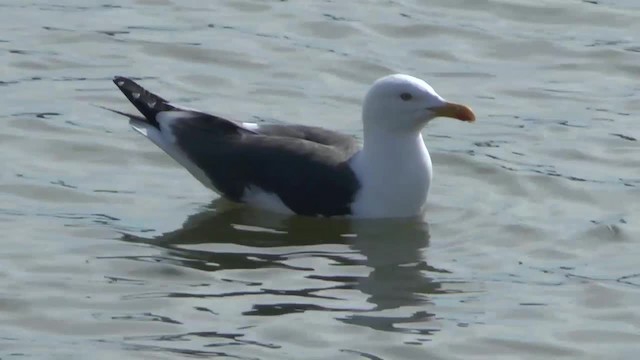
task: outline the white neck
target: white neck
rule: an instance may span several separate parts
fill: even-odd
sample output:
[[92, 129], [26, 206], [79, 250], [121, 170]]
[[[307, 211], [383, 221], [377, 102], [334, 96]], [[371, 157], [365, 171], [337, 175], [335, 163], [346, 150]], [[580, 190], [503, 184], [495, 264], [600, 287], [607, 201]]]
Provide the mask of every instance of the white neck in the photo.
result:
[[432, 166], [429, 154], [419, 131], [411, 132], [396, 132], [374, 131], [365, 128], [363, 149], [352, 159], [350, 164], [361, 182], [361, 187], [352, 206], [352, 214], [357, 217], [408, 217], [422, 214], [426, 200], [432, 176]]

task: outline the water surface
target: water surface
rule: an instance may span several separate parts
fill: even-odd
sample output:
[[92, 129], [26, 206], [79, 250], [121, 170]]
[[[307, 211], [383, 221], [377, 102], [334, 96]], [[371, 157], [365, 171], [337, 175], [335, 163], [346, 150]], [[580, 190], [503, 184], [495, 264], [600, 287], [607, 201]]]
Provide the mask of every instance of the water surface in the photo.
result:
[[[0, 262], [0, 358], [124, 358], [169, 359], [212, 357], [236, 359], [546, 359], [551, 358], [630, 359], [636, 356], [640, 339], [640, 236], [640, 169], [637, 117], [640, 92], [640, 6], [632, 0], [479, 1], [475, 0], [320, 2], [234, 0], [213, 2], [156, 0], [27, 2], [10, 0], [0, 4], [0, 61], [1, 125], [0, 220], [4, 234]], [[406, 72], [425, 79], [445, 98], [472, 106], [479, 117], [475, 125], [443, 120], [433, 121], [424, 133], [436, 170], [425, 221], [357, 221], [293, 218], [224, 205], [155, 146], [131, 130], [124, 120], [93, 106], [97, 104], [130, 111], [130, 105], [109, 80], [115, 75], [131, 76], [159, 94], [178, 103], [238, 119], [277, 120], [324, 126], [360, 136], [359, 108], [362, 97], [372, 80], [392, 72]]]

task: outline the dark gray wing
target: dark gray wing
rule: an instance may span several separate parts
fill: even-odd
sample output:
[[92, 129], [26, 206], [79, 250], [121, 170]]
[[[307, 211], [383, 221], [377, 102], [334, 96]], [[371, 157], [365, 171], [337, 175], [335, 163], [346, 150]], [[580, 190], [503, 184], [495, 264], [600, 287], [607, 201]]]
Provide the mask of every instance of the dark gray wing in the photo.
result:
[[334, 147], [344, 152], [355, 152], [360, 147], [354, 137], [320, 127], [288, 124], [261, 124], [254, 130], [245, 128], [238, 122], [202, 112], [180, 108], [154, 93], [150, 92], [129, 78], [116, 76], [113, 81], [133, 105], [143, 114], [145, 118], [110, 109], [106, 109], [137, 120], [145, 122], [159, 129], [157, 116], [162, 113], [173, 112], [181, 112], [186, 117], [196, 116], [202, 119], [192, 121], [191, 125], [195, 128], [200, 127], [205, 131], [220, 131], [244, 133], [258, 133], [263, 135], [296, 138]]
[[347, 162], [360, 147], [353, 137], [317, 127], [297, 125], [284, 125], [274, 124], [258, 126], [256, 130], [248, 129], [236, 122], [213, 115], [181, 108], [148, 91], [130, 79], [118, 76], [113, 81], [135, 107], [143, 114], [144, 118], [129, 114], [115, 111], [130, 118], [133, 122], [153, 128], [153, 134], [146, 134], [149, 138], [171, 155], [175, 146], [196, 166], [201, 169], [220, 193], [234, 201], [241, 201], [246, 190], [252, 186], [278, 195], [285, 205], [298, 214], [309, 215], [344, 215], [350, 213], [350, 205], [360, 185], [356, 176]]
[[354, 137], [334, 131], [319, 127], [302, 125], [276, 124], [260, 124], [255, 131], [260, 134], [273, 136], [288, 137], [306, 140], [317, 143], [337, 148], [339, 150], [346, 153], [353, 153], [358, 150], [360, 146]]
[[219, 191], [232, 200], [241, 201], [246, 189], [253, 186], [278, 195], [285, 205], [296, 213], [304, 215], [321, 215], [328, 216], [349, 214], [352, 201], [359, 187], [359, 182], [347, 162], [357, 149], [356, 144], [335, 146], [298, 138], [297, 133], [311, 134], [295, 128], [287, 129], [288, 134], [283, 134], [283, 128], [279, 127], [279, 136], [275, 132], [267, 133], [229, 132], [221, 137], [218, 121], [204, 116], [183, 119], [172, 123], [171, 128], [177, 145], [195, 165], [202, 169]]

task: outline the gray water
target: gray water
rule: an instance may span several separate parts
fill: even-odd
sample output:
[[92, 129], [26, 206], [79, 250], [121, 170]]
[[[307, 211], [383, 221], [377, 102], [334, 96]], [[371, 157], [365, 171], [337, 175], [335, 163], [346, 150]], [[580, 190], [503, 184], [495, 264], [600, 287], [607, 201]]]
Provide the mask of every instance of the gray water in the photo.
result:
[[[45, 1], [0, 1], [0, 157], [0, 219], [3, 234], [0, 255], [0, 359], [179, 359], [183, 358], [286, 359], [633, 359], [640, 349], [640, 130], [637, 113], [640, 108], [640, 3], [634, 0], [581, 0], [287, 1], [231, 0]], [[126, 121], [93, 105], [133, 109], [109, 80], [115, 75], [131, 76], [171, 101], [237, 119], [280, 120], [322, 126], [361, 136], [360, 102], [372, 80], [397, 71], [425, 78], [443, 97], [472, 106], [479, 120], [473, 125], [447, 120], [434, 120], [424, 132], [436, 169], [425, 221], [356, 221], [288, 218], [245, 208], [228, 208], [152, 144], [131, 130]]]

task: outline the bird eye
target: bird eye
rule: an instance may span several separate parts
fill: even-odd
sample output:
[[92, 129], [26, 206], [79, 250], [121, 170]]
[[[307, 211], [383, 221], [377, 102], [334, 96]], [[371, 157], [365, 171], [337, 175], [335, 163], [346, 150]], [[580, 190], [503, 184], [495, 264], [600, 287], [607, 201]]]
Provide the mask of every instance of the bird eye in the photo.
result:
[[402, 93], [400, 96], [400, 97], [403, 101], [407, 101], [411, 100], [413, 96], [409, 93]]

